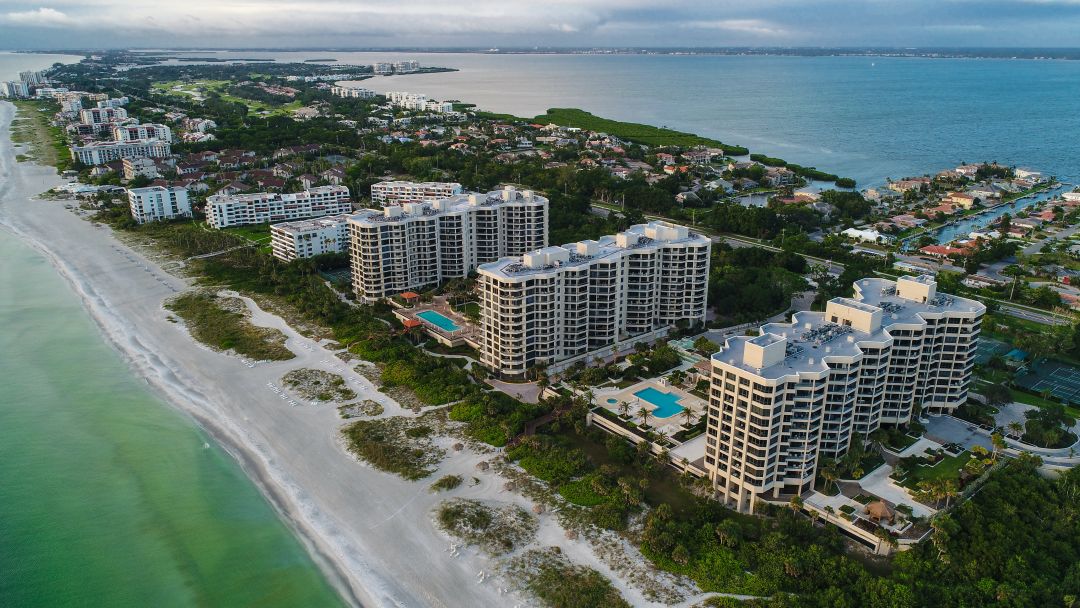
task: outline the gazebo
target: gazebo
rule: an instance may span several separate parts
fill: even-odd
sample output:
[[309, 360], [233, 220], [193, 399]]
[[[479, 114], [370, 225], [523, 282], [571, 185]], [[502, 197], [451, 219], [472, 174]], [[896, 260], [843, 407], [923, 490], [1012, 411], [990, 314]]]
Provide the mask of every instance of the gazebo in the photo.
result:
[[408, 304], [412, 304], [420, 298], [420, 295], [415, 292], [411, 291], [407, 291], [400, 294], [403, 300]]
[[869, 518], [879, 523], [885, 522], [892, 523], [895, 518], [895, 510], [889, 506], [884, 500], [878, 500], [867, 505], [865, 511]]

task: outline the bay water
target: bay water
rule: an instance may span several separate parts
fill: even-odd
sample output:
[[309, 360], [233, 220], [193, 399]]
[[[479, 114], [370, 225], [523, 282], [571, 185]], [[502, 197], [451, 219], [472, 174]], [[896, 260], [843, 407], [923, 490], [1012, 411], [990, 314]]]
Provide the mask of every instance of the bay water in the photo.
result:
[[1075, 184], [1080, 177], [1080, 61], [874, 57], [810, 57], [786, 56], [420, 53], [410, 51], [371, 53], [329, 51], [309, 52], [199, 51], [180, 54], [192, 57], [273, 59], [284, 63], [331, 57], [346, 65], [417, 58], [422, 65], [458, 68], [456, 72], [377, 77], [364, 80], [362, 85], [379, 92], [402, 90], [473, 103], [487, 110], [531, 118], [553, 107], [577, 107], [604, 117], [678, 129], [749, 147], [753, 151], [856, 179], [861, 187], [880, 185], [887, 179], [931, 173], [965, 162], [992, 161], [1035, 168]]

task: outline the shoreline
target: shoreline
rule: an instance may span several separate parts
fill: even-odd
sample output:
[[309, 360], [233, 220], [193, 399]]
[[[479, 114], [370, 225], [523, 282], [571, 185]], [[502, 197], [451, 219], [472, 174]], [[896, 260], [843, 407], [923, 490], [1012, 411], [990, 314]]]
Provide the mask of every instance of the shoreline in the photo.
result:
[[[444, 600], [458, 597], [473, 605], [499, 604], [493, 589], [467, 584], [476, 568], [488, 567], [482, 556], [459, 560], [455, 569], [437, 568], [436, 558], [447, 542], [436, 530], [424, 535], [413, 532], [431, 519], [425, 507], [422, 519], [402, 518], [380, 534], [363, 535], [353, 521], [370, 513], [395, 517], [416, 499], [417, 485], [377, 471], [359, 461], [336, 440], [343, 422], [334, 408], [293, 408], [256, 391], [268, 376], [276, 381], [287, 367], [327, 367], [314, 359], [330, 352], [303, 344], [304, 339], [293, 332], [287, 341], [297, 358], [274, 364], [260, 363], [261, 373], [249, 369], [238, 357], [217, 353], [196, 342], [183, 327], [168, 322], [161, 302], [177, 290], [189, 289], [187, 281], [164, 272], [155, 263], [117, 240], [108, 227], [98, 227], [65, 207], [72, 202], [33, 200], [35, 195], [61, 182], [50, 167], [17, 163], [8, 132], [15, 107], [0, 103], [0, 155], [10, 174], [0, 193], [0, 226], [43, 255], [71, 287], [106, 340], [166, 403], [190, 418], [232, 456], [289, 527], [346, 604], [364, 607], [414, 605], [450, 606]], [[264, 401], [274, 402], [295, 420], [257, 415], [267, 413]], [[123, 269], [124, 253], [142, 264]], [[87, 255], [64, 256], [66, 246]], [[385, 402], [389, 397], [378, 393], [363, 396]], [[148, 295], [132, 284], [141, 281], [148, 284]], [[226, 382], [209, 381], [207, 372], [221, 376]], [[107, 273], [101, 282], [88, 279], [98, 273]], [[303, 468], [295, 464], [303, 454], [308, 454]], [[332, 468], [345, 469], [339, 477], [328, 470]], [[443, 570], [441, 577], [432, 578], [433, 569]], [[256, 376], [246, 382], [236, 376]], [[295, 348], [298, 342], [311, 353]]]
[[[135, 353], [123, 344], [122, 335], [117, 332], [117, 322], [106, 320], [109, 313], [97, 305], [102, 300], [87, 291], [88, 285], [77, 280], [77, 273], [42, 241], [8, 222], [0, 205], [0, 229], [9, 233], [43, 257], [72, 290], [107, 344], [119, 354], [134, 375], [143, 379], [161, 401], [188, 418], [208, 435], [237, 462], [245, 475], [260, 492], [312, 558], [328, 582], [348, 605], [362, 607], [375, 605], [362, 602], [341, 563], [330, 554], [310, 522], [304, 520], [290, 505], [285, 493], [272, 482], [270, 474], [259, 460], [241, 442], [208, 416], [194, 401], [196, 394], [189, 391], [178, 391], [178, 385], [168, 386], [162, 381], [160, 370], [147, 363], [154, 353]], [[0, 154], [11, 169], [8, 178], [12, 184], [19, 168], [14, 159], [9, 133], [10, 120], [15, 114], [14, 106], [0, 104]], [[50, 188], [62, 182], [53, 174]], [[7, 192], [0, 189], [0, 202], [7, 198]], [[52, 171], [51, 167], [36, 165], [39, 169]]]

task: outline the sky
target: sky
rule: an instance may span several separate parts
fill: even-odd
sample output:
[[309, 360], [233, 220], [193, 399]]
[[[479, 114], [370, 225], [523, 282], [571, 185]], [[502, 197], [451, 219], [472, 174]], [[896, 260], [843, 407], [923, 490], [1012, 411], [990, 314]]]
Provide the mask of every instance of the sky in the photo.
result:
[[0, 49], [67, 49], [200, 47], [204, 48], [315, 47], [583, 47], [864, 46], [887, 47], [1080, 47], [1080, 0], [670, 0], [661, 3], [654, 0], [49, 0], [45, 1], [0, 0]]

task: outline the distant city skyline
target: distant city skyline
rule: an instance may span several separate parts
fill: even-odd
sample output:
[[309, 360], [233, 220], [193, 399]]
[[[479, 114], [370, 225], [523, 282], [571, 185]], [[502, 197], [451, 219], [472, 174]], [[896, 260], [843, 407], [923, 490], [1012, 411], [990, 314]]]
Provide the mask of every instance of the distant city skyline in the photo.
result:
[[430, 0], [258, 0], [195, 0], [164, 4], [126, 0], [51, 0], [46, 3], [4, 0], [0, 9], [0, 46], [11, 49], [162, 47], [177, 46], [227, 48], [284, 47], [514, 47], [669, 46], [809, 46], [1080, 47], [1080, 0], [775, 0], [750, 3], [727, 0], [690, 0], [666, 7], [642, 0], [556, 0], [540, 3], [518, 0], [481, 0], [453, 3]]

